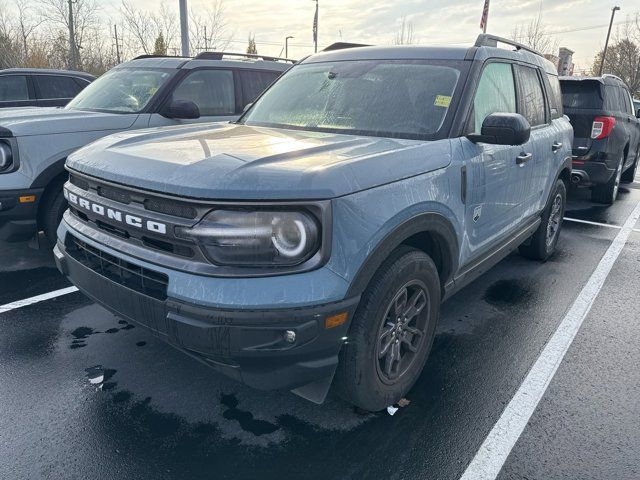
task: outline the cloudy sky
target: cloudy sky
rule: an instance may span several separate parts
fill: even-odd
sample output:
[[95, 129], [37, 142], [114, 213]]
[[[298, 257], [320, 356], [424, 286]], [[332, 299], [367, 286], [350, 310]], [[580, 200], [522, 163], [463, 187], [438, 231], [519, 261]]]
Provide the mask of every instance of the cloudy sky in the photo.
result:
[[[319, 41], [320, 47], [340, 40], [376, 44], [391, 44], [404, 16], [412, 24], [415, 42], [425, 44], [470, 44], [480, 32], [479, 23], [484, 0], [320, 0], [320, 18]], [[554, 35], [560, 45], [575, 50], [574, 61], [579, 68], [589, 68], [595, 53], [604, 43], [612, 6], [617, 4], [623, 9], [615, 15], [618, 28], [640, 10], [640, 0], [618, 0], [614, 3], [601, 0], [491, 0], [491, 10], [488, 24], [490, 33], [509, 37], [516, 25], [530, 22], [541, 13], [545, 29]], [[278, 55], [282, 52], [285, 36], [291, 35], [289, 56], [299, 58], [313, 51], [311, 28], [315, 3], [311, 0], [223, 0], [230, 29], [233, 34], [233, 42], [229, 47], [241, 51], [245, 49], [249, 33], [254, 34], [259, 53]], [[104, 7], [102, 15], [109, 18], [117, 18], [120, 0], [99, 0]], [[136, 7], [153, 10], [158, 8], [159, 0], [135, 0]], [[212, 2], [205, 0], [188, 0], [190, 8], [203, 7]], [[178, 8], [178, 0], [165, 0], [165, 4]]]

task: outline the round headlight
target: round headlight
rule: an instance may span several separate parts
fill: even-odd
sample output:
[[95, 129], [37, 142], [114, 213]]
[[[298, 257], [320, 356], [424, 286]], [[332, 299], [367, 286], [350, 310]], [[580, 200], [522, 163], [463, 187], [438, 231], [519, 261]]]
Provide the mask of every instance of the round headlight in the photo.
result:
[[0, 142], [0, 171], [4, 170], [10, 167], [12, 163], [13, 159], [11, 148], [5, 143]]
[[307, 245], [307, 239], [309, 234], [307, 225], [304, 224], [302, 220], [289, 218], [275, 217], [273, 224], [272, 240], [273, 244], [279, 253], [284, 256], [290, 258], [300, 256], [304, 251]]
[[206, 257], [214, 264], [243, 266], [266, 267], [291, 266], [305, 262], [317, 252], [320, 246], [320, 226], [313, 216], [303, 211], [293, 210], [213, 210], [200, 223], [191, 228], [179, 229], [177, 234], [197, 239]]

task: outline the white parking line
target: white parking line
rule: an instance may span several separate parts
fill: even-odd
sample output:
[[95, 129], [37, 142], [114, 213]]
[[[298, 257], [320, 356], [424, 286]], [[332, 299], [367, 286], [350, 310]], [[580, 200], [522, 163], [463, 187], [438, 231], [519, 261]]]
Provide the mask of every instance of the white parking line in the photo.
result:
[[[597, 226], [610, 228], [617, 229], [621, 229], [622, 227], [621, 226], [608, 224], [597, 222], [590, 221], [586, 220], [567, 217], [564, 217], [563, 220], [566, 221], [585, 224]], [[632, 230], [633, 232], [640, 233], [640, 229], [636, 228]]]
[[69, 287], [50, 292], [25, 299], [16, 301], [11, 303], [0, 306], [0, 313], [2, 313], [23, 307], [25, 306], [44, 301], [61, 296], [78, 291], [78, 289], [74, 286]]
[[531, 369], [463, 474], [460, 480], [493, 480], [497, 477], [509, 455], [540, 401], [606, 280], [616, 260], [622, 251], [635, 225], [640, 217], [640, 201], [620, 230], [562, 321], [549, 340]]
[[564, 221], [566, 221], [585, 224], [604, 227], [612, 228], [616, 229], [620, 229], [623, 227], [616, 225], [614, 225], [586, 220], [579, 219], [567, 217], [564, 217]]

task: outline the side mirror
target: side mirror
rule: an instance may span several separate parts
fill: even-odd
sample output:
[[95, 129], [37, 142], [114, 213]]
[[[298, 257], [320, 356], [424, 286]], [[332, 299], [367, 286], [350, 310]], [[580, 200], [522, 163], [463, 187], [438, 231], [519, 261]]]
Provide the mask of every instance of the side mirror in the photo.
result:
[[200, 118], [200, 114], [198, 106], [194, 102], [185, 100], [172, 100], [162, 111], [162, 115], [167, 118], [174, 119], [196, 119]]
[[253, 102], [249, 102], [251, 103], [246, 104], [243, 109], [243, 113], [245, 113], [253, 104]]
[[530, 124], [522, 115], [511, 113], [494, 113], [487, 116], [484, 120], [481, 129], [481, 134], [471, 134], [466, 137], [474, 143], [486, 143], [500, 145], [521, 145], [527, 142], [530, 137]]

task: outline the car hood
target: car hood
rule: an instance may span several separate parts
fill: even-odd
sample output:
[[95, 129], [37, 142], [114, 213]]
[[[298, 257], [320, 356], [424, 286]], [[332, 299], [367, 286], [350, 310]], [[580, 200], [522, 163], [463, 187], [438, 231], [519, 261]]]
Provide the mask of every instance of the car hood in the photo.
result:
[[332, 198], [381, 185], [444, 167], [450, 163], [451, 147], [449, 139], [431, 142], [269, 128], [230, 124], [212, 124], [192, 126], [141, 130], [116, 134], [101, 139], [77, 151], [68, 158], [67, 166], [76, 171], [113, 182], [148, 190], [201, 199], [281, 199], [319, 199]]
[[135, 121], [138, 116], [137, 114], [119, 114], [50, 107], [26, 107], [28, 108], [5, 109], [0, 110], [0, 127], [7, 129], [16, 137], [93, 131], [118, 130], [129, 128]]

